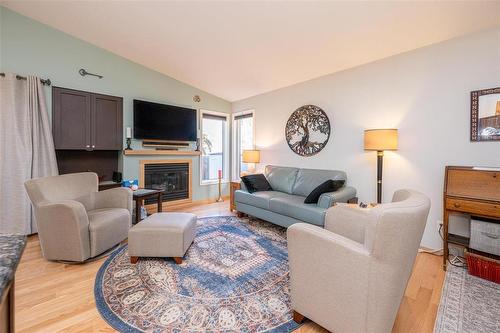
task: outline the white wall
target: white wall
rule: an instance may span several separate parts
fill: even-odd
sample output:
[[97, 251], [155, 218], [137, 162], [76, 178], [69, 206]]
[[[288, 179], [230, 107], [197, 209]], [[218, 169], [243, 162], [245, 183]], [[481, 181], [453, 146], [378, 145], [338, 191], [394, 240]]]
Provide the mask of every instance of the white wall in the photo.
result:
[[[316, 79], [233, 103], [231, 111], [236, 112], [246, 109], [255, 109], [256, 131], [256, 145], [262, 150], [261, 167], [266, 164], [272, 164], [315, 168], [347, 170], [349, 184], [357, 188], [359, 198], [366, 202], [374, 202], [376, 198], [376, 153], [363, 151], [363, 130], [370, 128], [399, 128], [400, 149], [395, 152], [386, 152], [384, 160], [384, 201], [390, 200], [392, 192], [400, 188], [412, 188], [423, 192], [431, 198], [432, 206], [422, 245], [439, 249], [442, 245], [437, 231], [436, 220], [442, 220], [442, 200], [444, 169], [445, 165], [477, 165], [500, 166], [500, 142], [473, 143], [469, 141], [470, 113], [470, 91], [500, 86], [500, 28], [452, 40]], [[313, 104], [323, 108], [330, 118], [332, 133], [328, 145], [316, 156], [305, 158], [294, 154], [288, 147], [284, 139], [284, 126], [291, 113], [297, 108], [306, 104]]]

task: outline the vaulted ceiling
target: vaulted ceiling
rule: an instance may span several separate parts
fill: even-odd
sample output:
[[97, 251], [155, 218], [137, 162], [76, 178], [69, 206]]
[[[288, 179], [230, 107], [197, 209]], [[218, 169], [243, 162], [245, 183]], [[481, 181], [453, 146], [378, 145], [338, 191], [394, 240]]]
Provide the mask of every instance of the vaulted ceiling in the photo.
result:
[[374, 2], [312, 2], [233, 2], [97, 1], [2, 1], [2, 5], [22, 14], [143, 65], [230, 101], [235, 101], [421, 47], [495, 26], [500, 24], [500, 2], [471, 1], [467, 2]]

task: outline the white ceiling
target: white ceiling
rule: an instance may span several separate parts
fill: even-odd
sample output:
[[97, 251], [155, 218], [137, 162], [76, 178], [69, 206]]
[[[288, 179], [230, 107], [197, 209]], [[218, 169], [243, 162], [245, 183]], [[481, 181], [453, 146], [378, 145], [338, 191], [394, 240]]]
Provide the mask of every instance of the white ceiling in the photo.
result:
[[356, 66], [424, 46], [500, 24], [500, 2], [421, 2], [311, 2], [232, 2], [98, 1], [1, 1], [6, 7], [138, 63], [230, 101], [234, 101]]

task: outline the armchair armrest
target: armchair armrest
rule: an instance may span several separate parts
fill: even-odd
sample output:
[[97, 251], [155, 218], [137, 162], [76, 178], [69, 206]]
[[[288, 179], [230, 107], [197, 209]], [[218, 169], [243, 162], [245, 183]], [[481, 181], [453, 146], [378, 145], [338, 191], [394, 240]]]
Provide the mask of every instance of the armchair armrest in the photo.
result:
[[[313, 225], [298, 223], [289, 227], [287, 232], [291, 286], [292, 308], [307, 317], [326, 327], [346, 328], [338, 331], [366, 331], [358, 329], [352, 325], [361, 325], [365, 322], [364, 311], [360, 310], [365, 308], [368, 300], [369, 276], [371, 256], [361, 244]], [[336, 322], [334, 326], [328, 324], [332, 321]], [[332, 317], [332, 313], [338, 315], [338, 317]]]
[[346, 202], [350, 199], [354, 198], [356, 195], [356, 188], [345, 186], [334, 192], [323, 193], [320, 197], [317, 204], [319, 207], [327, 209], [337, 202]]
[[35, 213], [42, 251], [45, 257], [49, 260], [55, 260], [63, 257], [67, 260], [82, 261], [88, 258], [90, 254], [89, 235], [89, 222], [86, 210], [83, 204], [77, 201], [69, 200], [62, 200], [64, 201], [48, 202], [42, 203], [35, 209]]
[[129, 210], [130, 214], [132, 214], [132, 190], [128, 188], [124, 187], [119, 187], [93, 193], [94, 199], [93, 197], [94, 205], [95, 209], [104, 208], [124, 208]]

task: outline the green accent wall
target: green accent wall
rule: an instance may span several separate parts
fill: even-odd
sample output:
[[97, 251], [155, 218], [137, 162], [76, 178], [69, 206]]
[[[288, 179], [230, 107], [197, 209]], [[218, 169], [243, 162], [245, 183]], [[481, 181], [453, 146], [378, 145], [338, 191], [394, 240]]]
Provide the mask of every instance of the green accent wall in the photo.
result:
[[[200, 109], [231, 113], [231, 103], [160, 73], [133, 62], [79, 39], [0, 6], [0, 72], [8, 72], [23, 75], [36, 75], [42, 78], [49, 78], [54, 86], [82, 90], [123, 97], [124, 127], [133, 127], [133, 98]], [[217, 197], [217, 185], [200, 185], [199, 176], [199, 157], [187, 157], [193, 159], [193, 200], [202, 200]], [[121, 156], [120, 163], [125, 179], [138, 178], [140, 159], [182, 159], [186, 157], [148, 156]], [[83, 77], [78, 74], [79, 68], [85, 68], [87, 71], [104, 75], [103, 80], [91, 76]], [[45, 87], [48, 111], [51, 117], [51, 87]], [[142, 149], [140, 141], [133, 140], [133, 148]], [[200, 103], [193, 102], [193, 95], [198, 95], [202, 98]], [[226, 184], [222, 191], [227, 194]]]

